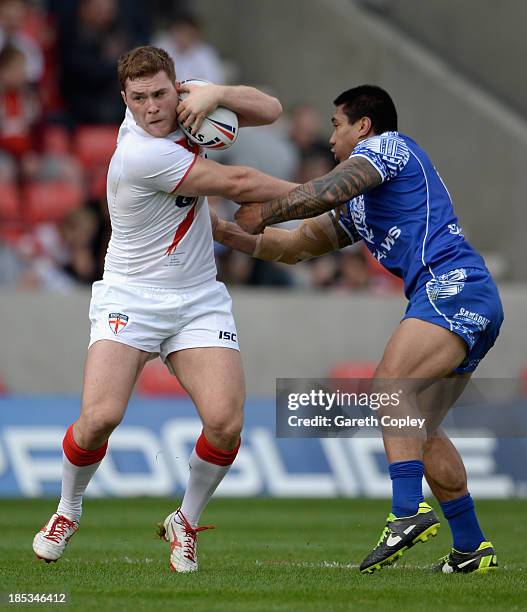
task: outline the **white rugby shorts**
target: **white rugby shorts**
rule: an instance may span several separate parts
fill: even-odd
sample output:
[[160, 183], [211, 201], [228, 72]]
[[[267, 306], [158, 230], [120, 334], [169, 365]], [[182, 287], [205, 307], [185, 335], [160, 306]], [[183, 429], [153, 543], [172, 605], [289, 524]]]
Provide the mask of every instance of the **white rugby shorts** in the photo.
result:
[[135, 286], [115, 284], [103, 280], [93, 283], [89, 315], [91, 322], [90, 346], [102, 339], [115, 341], [159, 356], [165, 361], [170, 353], [184, 349], [203, 347], [223, 347], [239, 350], [236, 328], [231, 309], [232, 300], [224, 284], [214, 280], [186, 290], [179, 290], [160, 288], [146, 288]]

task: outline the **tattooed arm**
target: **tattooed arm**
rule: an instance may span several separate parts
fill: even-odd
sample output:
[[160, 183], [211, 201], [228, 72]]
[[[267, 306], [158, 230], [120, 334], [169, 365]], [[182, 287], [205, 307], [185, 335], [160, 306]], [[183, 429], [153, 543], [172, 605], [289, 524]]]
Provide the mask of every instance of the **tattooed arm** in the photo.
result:
[[214, 239], [226, 246], [248, 254], [256, 258], [290, 264], [295, 264], [347, 246], [356, 241], [340, 226], [334, 213], [328, 213], [303, 221], [295, 230], [286, 230], [278, 228], [266, 228], [262, 234], [255, 235], [247, 233], [236, 224], [218, 218], [212, 210], [211, 215]]
[[243, 205], [237, 212], [235, 217], [238, 224], [246, 231], [252, 233], [260, 233], [267, 226], [293, 219], [304, 219], [320, 215], [381, 184], [382, 180], [380, 174], [368, 160], [362, 157], [356, 156], [341, 163], [329, 173], [294, 189], [284, 196], [259, 204], [253, 204]]

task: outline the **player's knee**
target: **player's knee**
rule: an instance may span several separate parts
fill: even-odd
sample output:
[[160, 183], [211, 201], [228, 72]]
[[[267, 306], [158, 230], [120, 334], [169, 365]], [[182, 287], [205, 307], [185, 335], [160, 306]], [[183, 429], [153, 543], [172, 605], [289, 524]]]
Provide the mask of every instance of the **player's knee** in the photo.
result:
[[204, 427], [207, 437], [211, 443], [220, 448], [227, 448], [235, 446], [240, 437], [243, 425], [243, 415], [241, 411], [236, 413], [226, 414], [222, 416], [218, 415], [208, 419], [204, 423]]
[[222, 417], [216, 417], [209, 420], [205, 423], [208, 429], [214, 432], [218, 436], [236, 437], [240, 435], [243, 425], [243, 414], [235, 414]]
[[372, 385], [372, 391], [388, 393], [393, 393], [402, 390], [408, 396], [419, 392], [427, 386], [427, 381], [423, 379], [415, 378], [406, 365], [398, 360], [387, 360], [381, 362], [375, 370]]
[[79, 426], [82, 430], [82, 434], [83, 438], [89, 440], [90, 442], [95, 439], [108, 438], [115, 428], [119, 425], [121, 418], [107, 414], [100, 414], [98, 413], [84, 416], [79, 419]]
[[390, 394], [399, 390], [401, 385], [401, 377], [397, 368], [391, 365], [384, 365], [381, 363], [376, 369], [371, 385], [371, 392], [381, 394]]

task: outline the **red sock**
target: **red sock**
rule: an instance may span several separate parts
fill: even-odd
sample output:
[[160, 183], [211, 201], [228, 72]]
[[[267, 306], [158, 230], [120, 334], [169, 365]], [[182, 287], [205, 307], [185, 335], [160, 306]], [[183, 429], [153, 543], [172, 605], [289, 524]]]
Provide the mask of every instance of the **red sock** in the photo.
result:
[[80, 448], [75, 441], [73, 434], [73, 423], [67, 430], [63, 440], [63, 450], [68, 460], [73, 464], [80, 467], [90, 465], [101, 461], [104, 457], [107, 450], [108, 442], [99, 448], [92, 450], [88, 450]]
[[206, 438], [203, 431], [196, 442], [195, 450], [198, 457], [207, 462], [221, 466], [229, 466], [234, 462], [241, 444], [241, 438], [240, 438], [236, 447], [231, 450], [224, 450], [214, 447]]

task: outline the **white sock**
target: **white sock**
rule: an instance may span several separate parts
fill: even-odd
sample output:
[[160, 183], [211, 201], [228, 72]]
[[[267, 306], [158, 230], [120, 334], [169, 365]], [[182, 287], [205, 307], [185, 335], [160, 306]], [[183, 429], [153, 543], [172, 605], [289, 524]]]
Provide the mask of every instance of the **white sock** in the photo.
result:
[[180, 510], [193, 527], [198, 526], [200, 515], [212, 496], [214, 492], [229, 470], [232, 465], [222, 466], [205, 461], [199, 457], [194, 449], [190, 457], [189, 462], [190, 473], [188, 482]]
[[77, 466], [70, 462], [64, 453], [63, 456], [63, 466], [61, 496], [59, 504], [57, 509], [57, 513], [65, 516], [71, 520], [79, 521], [82, 513], [82, 502], [84, 493], [91, 479], [100, 465], [101, 461], [85, 466]]

